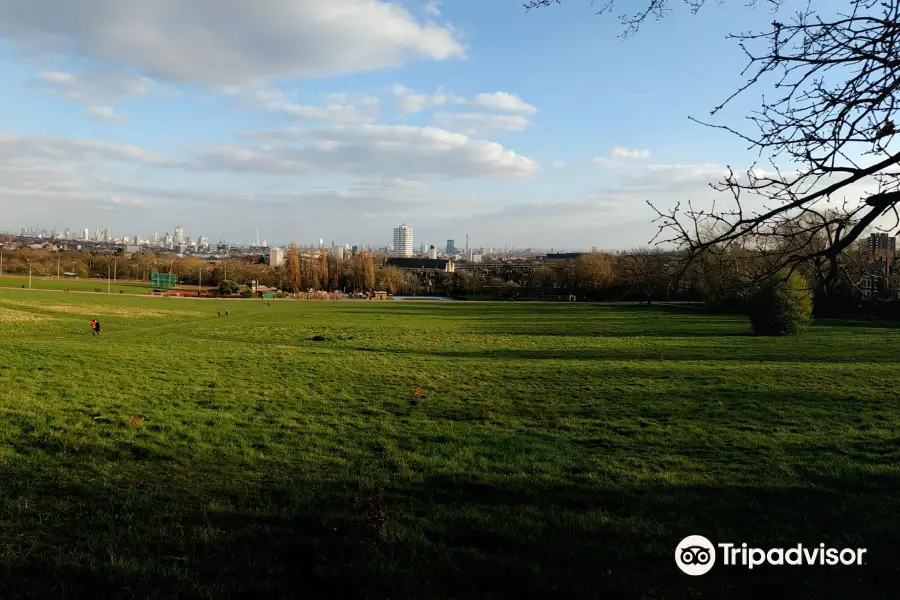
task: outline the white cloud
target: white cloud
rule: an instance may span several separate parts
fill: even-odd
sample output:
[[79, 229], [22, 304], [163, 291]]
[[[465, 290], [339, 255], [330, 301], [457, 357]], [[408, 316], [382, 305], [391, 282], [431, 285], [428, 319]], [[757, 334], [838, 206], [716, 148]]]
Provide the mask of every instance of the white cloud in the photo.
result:
[[442, 3], [437, 0], [430, 0], [423, 8], [423, 12], [428, 15], [434, 17], [438, 17], [441, 15], [440, 4]]
[[73, 100], [104, 104], [147, 93], [152, 83], [148, 78], [138, 76], [133, 74], [108, 71], [93, 71], [80, 74], [61, 72], [43, 72], [38, 74], [37, 79], [43, 85], [49, 85], [48, 91], [58, 94]]
[[185, 166], [184, 162], [131, 145], [97, 140], [69, 138], [61, 138], [43, 135], [25, 135], [0, 133], [0, 161], [19, 166], [33, 166], [48, 161], [66, 161], [74, 163], [81, 163], [97, 159], [131, 162], [151, 166], [170, 167]]
[[651, 151], [644, 149], [630, 149], [619, 147], [614, 147], [608, 156], [600, 156], [593, 158], [593, 162], [599, 166], [608, 167], [613, 167], [622, 166], [625, 162], [640, 159], [649, 158]]
[[522, 131], [530, 125], [526, 117], [519, 115], [502, 115], [475, 113], [462, 113], [440, 112], [433, 117], [432, 125], [442, 128], [463, 133], [467, 135], [481, 136], [496, 133]]
[[362, 96], [358, 97], [343, 93], [330, 95], [325, 106], [314, 106], [297, 104], [289, 101], [282, 93], [270, 90], [255, 90], [251, 96], [267, 109], [300, 119], [322, 120], [337, 123], [358, 123], [375, 121], [380, 104], [377, 98]]
[[109, 106], [101, 105], [93, 105], [88, 108], [88, 114], [93, 118], [109, 123], [121, 123], [124, 119], [115, 109]]
[[64, 53], [93, 62], [135, 69], [148, 76], [163, 81], [221, 86], [246, 86], [277, 78], [316, 77], [369, 71], [400, 66], [414, 60], [443, 60], [466, 57], [459, 34], [451, 26], [420, 22], [398, 4], [377, 0], [159, 0], [150, 3], [100, 0], [0, 0], [0, 38], [5, 38], [25, 54], [52, 57]]
[[224, 145], [202, 152], [197, 158], [196, 168], [200, 170], [247, 171], [283, 174], [310, 174], [330, 172], [369, 176], [376, 174], [383, 177], [424, 178], [523, 179], [534, 177], [540, 167], [534, 160], [520, 155], [496, 143], [477, 139], [435, 127], [419, 127], [400, 125], [361, 125], [357, 126], [340, 126], [311, 130], [298, 129], [250, 134], [244, 137], [262, 142], [258, 147]]
[[415, 92], [415, 91], [400, 84], [394, 84], [391, 89], [397, 108], [404, 113], [414, 114], [419, 113], [425, 110], [446, 105], [449, 101], [453, 100], [456, 96], [445, 94], [440, 89], [431, 94], [424, 94]]
[[516, 95], [505, 92], [497, 92], [491, 93], [478, 93], [470, 103], [476, 106], [500, 111], [533, 114], [537, 112], [537, 108], [527, 103]]
[[629, 149], [618, 147], [614, 147], [611, 152], [611, 158], [620, 158], [633, 159], [648, 158], [650, 155], [650, 151], [645, 149], [640, 150], [636, 149]]

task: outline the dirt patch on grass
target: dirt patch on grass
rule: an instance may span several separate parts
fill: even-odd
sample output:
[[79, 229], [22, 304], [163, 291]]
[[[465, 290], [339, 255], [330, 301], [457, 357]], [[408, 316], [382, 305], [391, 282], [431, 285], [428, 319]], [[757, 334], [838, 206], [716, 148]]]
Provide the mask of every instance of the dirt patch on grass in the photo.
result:
[[53, 317], [31, 313], [26, 311], [0, 307], [0, 324], [12, 323], [12, 324], [44, 321], [53, 319]]
[[108, 317], [155, 318], [181, 316], [192, 316], [196, 314], [186, 311], [151, 309], [140, 307], [128, 307], [110, 306], [101, 304], [88, 306], [75, 304], [69, 305], [48, 305], [37, 303], [20, 303], [4, 303], [8, 308], [2, 310], [14, 310], [18, 307], [42, 311], [89, 316]]

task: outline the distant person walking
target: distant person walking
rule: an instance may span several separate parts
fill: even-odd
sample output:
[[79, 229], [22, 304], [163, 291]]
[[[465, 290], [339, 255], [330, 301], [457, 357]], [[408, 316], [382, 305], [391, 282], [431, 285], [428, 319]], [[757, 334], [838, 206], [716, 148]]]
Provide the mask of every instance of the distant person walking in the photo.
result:
[[90, 323], [90, 327], [92, 332], [92, 336], [95, 335], [96, 335], [96, 320], [91, 320]]
[[226, 317], [229, 316], [229, 312], [227, 309], [225, 312]]
[[98, 320], [94, 320], [96, 321], [93, 321], [93, 325], [94, 335], [100, 336], [100, 324]]
[[218, 317], [221, 317], [222, 315], [221, 311], [218, 311], [217, 314]]

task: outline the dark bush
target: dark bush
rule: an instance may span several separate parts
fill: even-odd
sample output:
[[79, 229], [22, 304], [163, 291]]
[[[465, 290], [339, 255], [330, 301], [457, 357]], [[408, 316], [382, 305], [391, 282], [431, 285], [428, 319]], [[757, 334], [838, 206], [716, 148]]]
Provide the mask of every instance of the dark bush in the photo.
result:
[[783, 270], [758, 288], [749, 299], [750, 322], [754, 334], [772, 336], [795, 335], [809, 323], [812, 311], [812, 293], [806, 280], [798, 273], [789, 274]]
[[218, 292], [223, 295], [231, 295], [236, 294], [240, 291], [240, 286], [236, 283], [232, 281], [228, 280], [223, 280], [218, 287]]

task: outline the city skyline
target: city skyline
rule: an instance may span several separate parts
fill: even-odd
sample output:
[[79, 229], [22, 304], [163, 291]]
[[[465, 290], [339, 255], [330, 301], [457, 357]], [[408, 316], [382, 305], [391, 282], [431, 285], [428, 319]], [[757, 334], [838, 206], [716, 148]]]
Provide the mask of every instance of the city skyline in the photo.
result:
[[[236, 245], [240, 242], [249, 247], [286, 248], [292, 241], [301, 246], [325, 247], [324, 238], [318, 237], [318, 243], [314, 240], [310, 241], [292, 240], [277, 244], [269, 244], [267, 239], [261, 243], [256, 242], [266, 239], [256, 230], [253, 238], [240, 238], [239, 240], [215, 239], [203, 235], [194, 237], [187, 234], [184, 226], [179, 225], [172, 228], [172, 233], [168, 230], [161, 232], [160, 228], [155, 228], [153, 233], [144, 235], [138, 234], [139, 244], [166, 244], [166, 238], [171, 238], [171, 245], [178, 245], [177, 234], [179, 228], [186, 245], [201, 244], [205, 241], [213, 245], [221, 243]], [[98, 236], [111, 228], [84, 228], [82, 235], [77, 235], [81, 230], [68, 227], [62, 229], [57, 225], [48, 227], [37, 224], [20, 228], [4, 230], [14, 235], [32, 235], [36, 237], [56, 237], [63, 240], [120, 241], [129, 245], [134, 235], [129, 233], [121, 236], [113, 236], [109, 239], [100, 239]], [[384, 240], [374, 242], [345, 240], [335, 245], [335, 240], [331, 240], [331, 244], [342, 247], [350, 246], [388, 248], [396, 247], [396, 233], [398, 228], [394, 227], [392, 236], [386, 236]], [[427, 248], [432, 246], [450, 255], [449, 249], [443, 251], [444, 246], [440, 244], [440, 240], [419, 243]], [[410, 227], [410, 239], [409, 246], [412, 251], [423, 252], [422, 248], [416, 248], [412, 235], [414, 228]], [[498, 246], [483, 245], [478, 247], [485, 248], [504, 247], [509, 250], [510, 244], [502, 244]], [[443, 238], [452, 243], [453, 238]], [[406, 227], [404, 222], [400, 227]], [[517, 247], [523, 249], [532, 247]], [[458, 252], [463, 249], [455, 248]]]

